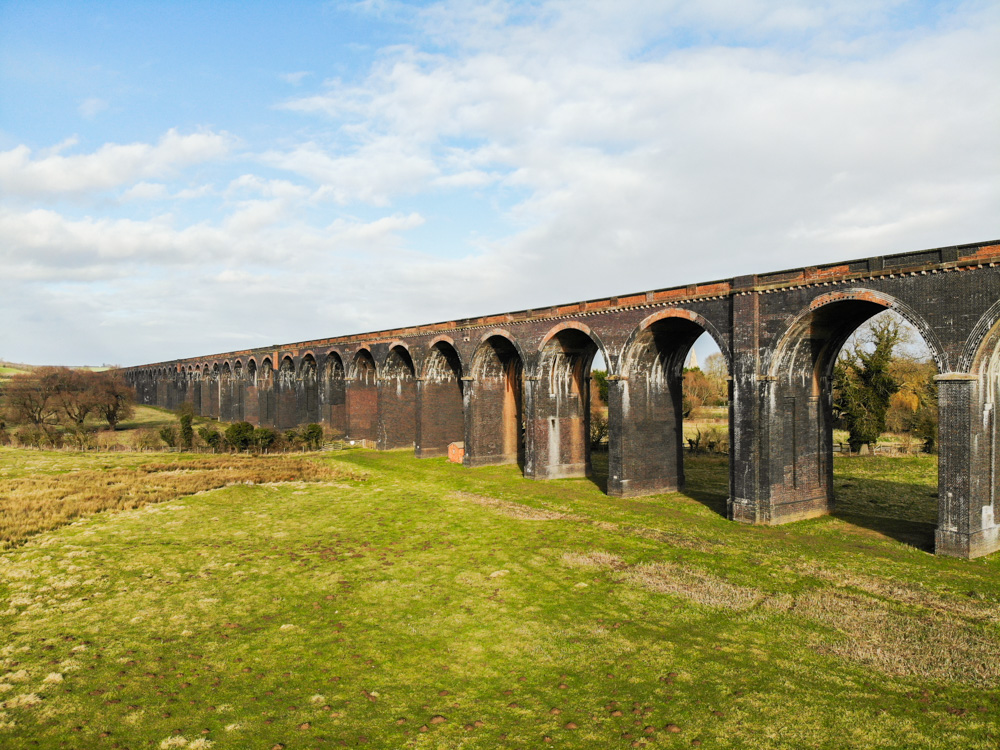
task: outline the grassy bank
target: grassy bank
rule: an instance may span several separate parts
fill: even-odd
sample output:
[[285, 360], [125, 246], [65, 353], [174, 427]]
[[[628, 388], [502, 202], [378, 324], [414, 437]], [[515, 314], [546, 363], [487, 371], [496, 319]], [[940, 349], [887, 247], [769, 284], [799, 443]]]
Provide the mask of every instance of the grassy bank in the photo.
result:
[[[511, 467], [467, 470], [441, 460], [359, 450], [308, 457], [336, 474], [283, 483], [239, 484], [121, 512], [97, 514], [35, 536], [0, 557], [0, 747], [134, 748], [521, 747], [993, 748], [1000, 736], [1000, 558], [963, 561], [932, 557], [894, 535], [895, 522], [847, 513], [776, 528], [739, 527], [719, 516], [727, 485], [724, 459], [695, 457], [688, 462], [689, 493], [628, 500], [607, 498], [591, 480], [531, 482]], [[0, 463], [6, 481], [87, 473], [139, 472], [158, 457], [4, 451]], [[837, 463], [840, 507], [870, 508], [876, 488], [860, 464]], [[932, 469], [916, 463], [890, 483], [927, 489]], [[917, 489], [896, 507], [921, 500]]]

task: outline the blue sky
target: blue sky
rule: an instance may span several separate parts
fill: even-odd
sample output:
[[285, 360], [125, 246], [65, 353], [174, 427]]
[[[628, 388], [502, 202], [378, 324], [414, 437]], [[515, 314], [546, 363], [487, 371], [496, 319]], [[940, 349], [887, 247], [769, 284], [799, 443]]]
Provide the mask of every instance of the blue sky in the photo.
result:
[[12, 2], [0, 0], [0, 317], [0, 358], [44, 364], [130, 364], [542, 305], [801, 265], [997, 238], [1000, 198], [1000, 12], [994, 2], [819, 2], [568, 0], [549, 2]]

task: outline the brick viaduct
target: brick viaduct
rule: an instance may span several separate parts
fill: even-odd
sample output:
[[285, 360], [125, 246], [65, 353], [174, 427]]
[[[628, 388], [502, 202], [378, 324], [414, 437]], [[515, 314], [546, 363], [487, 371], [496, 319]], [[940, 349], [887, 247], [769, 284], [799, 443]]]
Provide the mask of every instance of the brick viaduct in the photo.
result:
[[199, 414], [284, 429], [311, 422], [323, 422], [351, 438], [373, 440], [379, 449], [414, 448], [418, 457], [441, 456], [452, 441], [464, 441], [467, 467], [518, 462], [528, 478], [580, 477], [589, 474], [589, 368], [599, 350], [609, 371], [609, 495], [635, 496], [683, 488], [681, 392], [683, 362], [693, 342], [707, 330], [727, 360], [730, 374], [730, 519], [747, 523], [776, 524], [826, 514], [833, 508], [831, 383], [833, 363], [842, 344], [859, 325], [882, 310], [893, 309], [921, 333], [937, 364], [940, 413], [939, 514], [934, 547], [939, 554], [974, 558], [1000, 549], [997, 400], [1000, 387], [1000, 241], [906, 253], [736, 278], [530, 310], [145, 365], [124, 370], [142, 403], [174, 408], [189, 400]]

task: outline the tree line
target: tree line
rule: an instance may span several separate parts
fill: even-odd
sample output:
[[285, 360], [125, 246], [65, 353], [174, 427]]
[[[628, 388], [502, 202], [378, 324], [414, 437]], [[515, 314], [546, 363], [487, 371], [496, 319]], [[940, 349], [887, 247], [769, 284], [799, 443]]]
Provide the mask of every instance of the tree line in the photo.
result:
[[109, 429], [115, 430], [121, 421], [130, 417], [134, 409], [134, 393], [117, 371], [99, 371], [79, 370], [62, 367], [39, 367], [27, 372], [19, 373], [0, 383], [0, 442], [9, 443], [12, 435], [22, 444], [38, 447], [42, 445], [59, 446], [67, 440], [81, 442], [93, 428], [95, 421], [106, 423]]
[[178, 426], [166, 425], [159, 429], [158, 438], [166, 447], [185, 450], [206, 449], [215, 452], [224, 451], [262, 453], [289, 449], [318, 450], [326, 438], [323, 427], [314, 423], [298, 429], [290, 429], [282, 432], [266, 427], [256, 427], [245, 420], [227, 425], [223, 430], [209, 424], [199, 426], [196, 431], [193, 422], [194, 413], [191, 403], [184, 403], [178, 411]]

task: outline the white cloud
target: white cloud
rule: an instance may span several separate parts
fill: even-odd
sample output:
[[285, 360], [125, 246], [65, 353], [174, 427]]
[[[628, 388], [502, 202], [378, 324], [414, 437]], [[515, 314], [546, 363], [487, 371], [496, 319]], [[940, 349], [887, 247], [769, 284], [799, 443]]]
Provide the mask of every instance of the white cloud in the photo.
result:
[[78, 111], [83, 118], [90, 120], [94, 119], [100, 113], [104, 111], [109, 107], [108, 102], [102, 99], [93, 97], [84, 100], [78, 107]]
[[437, 168], [430, 157], [401, 137], [388, 136], [371, 140], [348, 154], [332, 153], [315, 143], [305, 143], [287, 152], [267, 151], [260, 156], [261, 161], [269, 166], [289, 171], [306, 177], [320, 186], [318, 195], [341, 204], [360, 202], [385, 207], [395, 195], [413, 193], [425, 186], [428, 181], [437, 175]]
[[162, 200], [168, 196], [168, 191], [165, 185], [159, 183], [139, 182], [134, 185], [122, 193], [121, 201], [133, 201]]
[[[45, 342], [54, 325], [48, 311], [35, 322], [16, 310], [30, 295], [79, 324], [79, 362], [96, 352], [128, 351], [133, 362], [474, 315], [846, 258], [980, 240], [996, 234], [995, 210], [1000, 200], [1000, 94], [995, 84], [996, 10], [967, 4], [933, 21], [915, 21], [899, 2], [820, 3], [708, 0], [699, 3], [567, 0], [529, 4], [454, 0], [422, 8], [388, 2], [366, 4], [361, 11], [411, 25], [413, 46], [382, 49], [363, 80], [331, 81], [280, 106], [299, 115], [302, 128], [232, 156], [238, 141], [222, 130], [182, 135], [171, 129], [158, 144], [107, 145], [90, 154], [70, 154], [75, 138], [36, 153], [23, 146], [0, 154], [0, 190], [26, 208], [0, 207], [0, 310], [23, 342]], [[87, 216], [71, 215], [53, 202], [66, 195], [91, 197]], [[293, 74], [288, 83], [309, 85], [309, 76]]]
[[236, 143], [229, 133], [207, 131], [183, 135], [171, 128], [155, 145], [143, 143], [121, 144], [106, 144], [93, 153], [65, 156], [60, 153], [49, 153], [33, 160], [31, 149], [23, 145], [0, 154], [0, 194], [24, 196], [68, 193], [79, 193], [110, 189], [146, 178], [169, 175], [181, 168], [202, 162], [219, 160], [226, 156]]
[[294, 86], [300, 86], [305, 78], [313, 75], [312, 71], [299, 71], [295, 72], [280, 75], [280, 78], [286, 82]]

